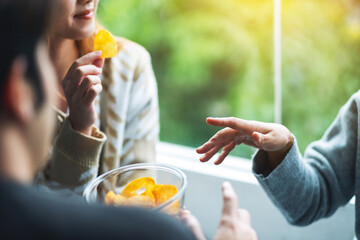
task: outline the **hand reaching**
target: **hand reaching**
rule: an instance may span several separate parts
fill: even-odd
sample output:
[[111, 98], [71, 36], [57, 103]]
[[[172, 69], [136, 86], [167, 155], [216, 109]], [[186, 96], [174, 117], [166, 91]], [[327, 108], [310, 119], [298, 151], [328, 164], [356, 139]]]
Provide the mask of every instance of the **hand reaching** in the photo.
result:
[[277, 163], [280, 160], [284, 157], [293, 144], [293, 138], [289, 130], [285, 127], [283, 125], [271, 123], [265, 123], [254, 121], [249, 121], [231, 117], [232, 118], [207, 118], [207, 123], [214, 126], [226, 127], [219, 131], [207, 142], [197, 149], [197, 153], [205, 155], [199, 159], [200, 161], [205, 162], [209, 160], [222, 148], [223, 148], [218, 158], [214, 163], [217, 164], [221, 164], [228, 154], [233, 150], [236, 145], [245, 144], [268, 152], [269, 160]]
[[70, 112], [69, 117], [73, 129], [87, 135], [91, 135], [91, 128], [97, 118], [94, 102], [96, 97], [102, 90], [101, 81], [98, 75], [101, 74], [104, 60], [100, 58], [101, 54], [101, 51], [97, 52], [93, 52], [85, 55], [75, 61], [70, 68], [62, 82], [62, 84], [69, 108]]

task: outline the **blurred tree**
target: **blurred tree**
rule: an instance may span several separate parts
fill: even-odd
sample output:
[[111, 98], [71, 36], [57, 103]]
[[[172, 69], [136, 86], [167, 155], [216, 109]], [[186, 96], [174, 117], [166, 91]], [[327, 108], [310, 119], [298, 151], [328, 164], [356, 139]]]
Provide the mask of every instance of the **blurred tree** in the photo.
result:
[[[272, 2], [268, 0], [229, 0], [225, 1], [211, 0], [102, 0], [99, 5], [98, 16], [101, 22], [115, 34], [126, 37], [145, 46], [150, 52], [158, 82], [161, 114], [161, 140], [195, 147], [200, 145], [219, 129], [205, 125], [206, 116], [231, 116], [262, 121], [272, 122], [274, 118], [273, 109], [274, 98], [273, 94], [272, 65], [273, 48], [272, 31]], [[359, 61], [358, 50], [360, 39], [360, 25], [357, 19], [348, 22], [349, 14], [348, 9], [353, 9], [348, 1], [336, 0], [288, 0], [283, 3], [283, 111], [284, 123], [296, 136], [302, 151], [310, 142], [320, 138], [335, 116], [339, 108], [360, 86], [358, 65]], [[254, 151], [251, 147], [240, 146], [232, 154], [249, 158]]]

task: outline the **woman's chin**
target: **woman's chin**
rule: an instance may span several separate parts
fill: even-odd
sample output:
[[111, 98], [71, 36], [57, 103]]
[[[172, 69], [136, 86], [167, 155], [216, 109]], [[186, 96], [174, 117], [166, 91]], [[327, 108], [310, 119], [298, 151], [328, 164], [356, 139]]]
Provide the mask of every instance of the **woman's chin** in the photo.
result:
[[95, 25], [93, 24], [91, 25], [79, 28], [78, 29], [74, 31], [72, 35], [73, 35], [72, 39], [77, 40], [83, 40], [90, 37], [94, 34], [95, 30]]

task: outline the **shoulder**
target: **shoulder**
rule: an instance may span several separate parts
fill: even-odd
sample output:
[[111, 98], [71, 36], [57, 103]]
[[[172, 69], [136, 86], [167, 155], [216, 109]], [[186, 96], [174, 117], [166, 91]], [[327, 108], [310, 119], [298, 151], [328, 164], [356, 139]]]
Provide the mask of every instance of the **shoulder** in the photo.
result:
[[358, 117], [359, 117], [360, 107], [360, 91], [354, 93], [340, 109], [338, 112], [337, 116], [333, 123], [333, 126], [339, 125], [340, 126], [345, 127], [350, 131], [351, 128], [357, 128], [359, 120]]
[[353, 101], [360, 102], [360, 90], [358, 90], [358, 91], [354, 93], [351, 97], [349, 101]]
[[113, 71], [117, 70], [122, 73], [124, 79], [131, 79], [136, 82], [141, 76], [147, 76], [143, 79], [147, 79], [146, 83], [147, 82], [154, 82], [155, 80], [154, 74], [152, 68], [151, 58], [149, 53], [143, 46], [128, 39], [121, 37], [115, 37], [119, 48], [118, 53], [116, 56], [106, 63], [111, 65], [109, 69]]
[[350, 113], [358, 115], [358, 114], [360, 107], [360, 91], [357, 91], [357, 92], [353, 94], [347, 102], [342, 108], [343, 112], [346, 113]]
[[138, 62], [144, 60], [150, 61], [150, 55], [149, 53], [144, 47], [137, 43], [125, 38], [121, 37], [116, 37], [116, 39], [118, 46], [119, 50], [118, 55], [122, 54], [131, 59]]

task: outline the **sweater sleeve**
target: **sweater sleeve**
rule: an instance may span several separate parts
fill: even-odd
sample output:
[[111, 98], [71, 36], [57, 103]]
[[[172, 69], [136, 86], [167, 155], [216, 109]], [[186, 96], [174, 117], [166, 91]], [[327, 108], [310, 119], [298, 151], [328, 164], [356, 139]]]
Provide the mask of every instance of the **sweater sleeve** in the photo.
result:
[[330, 216], [336, 211], [338, 207], [346, 204], [354, 194], [355, 180], [355, 164], [358, 146], [358, 105], [359, 93], [357, 93], [342, 107], [334, 121], [322, 138], [322, 139], [313, 143], [306, 149], [304, 157], [302, 157], [295, 140], [293, 145], [286, 157], [277, 168], [267, 175], [269, 171], [264, 165], [267, 154], [263, 151], [258, 151], [255, 155], [253, 161], [253, 171], [260, 184], [273, 202], [280, 210], [290, 223], [298, 225], [307, 225], [321, 218]]
[[102, 147], [107, 137], [93, 125], [91, 136], [87, 136], [74, 130], [71, 125], [67, 117], [59, 113], [58, 118], [59, 130], [54, 142], [50, 162], [43, 174], [39, 174], [37, 181], [39, 183], [48, 189], [66, 194], [74, 193], [81, 194], [88, 183], [96, 177], [98, 173], [99, 160]]

